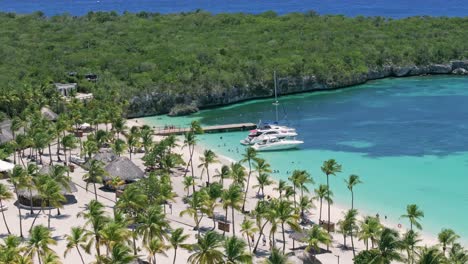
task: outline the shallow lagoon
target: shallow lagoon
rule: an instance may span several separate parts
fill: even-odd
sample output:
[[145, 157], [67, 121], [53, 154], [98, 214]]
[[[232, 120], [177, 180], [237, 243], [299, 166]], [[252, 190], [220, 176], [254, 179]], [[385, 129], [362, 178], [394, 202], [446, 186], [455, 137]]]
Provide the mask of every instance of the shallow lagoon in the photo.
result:
[[[423, 221], [424, 230], [434, 234], [444, 227], [454, 228], [468, 242], [468, 78], [458, 77], [436, 76], [372, 81], [367, 84], [337, 91], [302, 94], [280, 97], [280, 116], [283, 122], [296, 128], [301, 137], [306, 143], [298, 150], [265, 153], [261, 154], [280, 172], [272, 175], [276, 178], [288, 178], [287, 173], [295, 169], [307, 169], [318, 184], [327, 180], [319, 168], [325, 159], [334, 158], [343, 165], [343, 172], [331, 180], [336, 203], [348, 207], [350, 196], [343, 179], [350, 174], [358, 174], [365, 183], [355, 188], [355, 204], [364, 213], [385, 215], [394, 223], [405, 222], [399, 218], [409, 203], [417, 203], [424, 211], [426, 216]], [[202, 111], [189, 117], [170, 118], [165, 116], [145, 118], [145, 122], [159, 126], [166, 124], [183, 125], [197, 118], [204, 125], [249, 122], [274, 119], [275, 114], [271, 99], [248, 102], [216, 109]], [[212, 149], [225, 156], [239, 160], [244, 147], [238, 141], [245, 137], [246, 132], [201, 135], [201, 144]]]

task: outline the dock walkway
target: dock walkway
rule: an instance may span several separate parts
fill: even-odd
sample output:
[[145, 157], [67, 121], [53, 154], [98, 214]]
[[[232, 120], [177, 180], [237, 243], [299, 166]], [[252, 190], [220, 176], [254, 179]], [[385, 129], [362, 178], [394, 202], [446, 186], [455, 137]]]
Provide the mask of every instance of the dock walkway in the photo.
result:
[[[241, 123], [237, 124], [227, 124], [223, 125], [207, 126], [201, 128], [206, 133], [219, 133], [223, 132], [242, 131], [254, 129], [258, 126], [253, 123]], [[190, 131], [189, 127], [166, 126], [164, 127], [154, 127], [155, 135], [165, 136], [174, 134], [175, 135], [180, 135]]]

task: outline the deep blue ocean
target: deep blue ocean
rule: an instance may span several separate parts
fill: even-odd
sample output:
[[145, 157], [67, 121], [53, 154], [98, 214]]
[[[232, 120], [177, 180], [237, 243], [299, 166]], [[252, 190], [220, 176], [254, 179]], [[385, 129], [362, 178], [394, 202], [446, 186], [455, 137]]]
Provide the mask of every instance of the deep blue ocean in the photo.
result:
[[468, 1], [464, 0], [388, 0], [0, 0], [0, 10], [5, 12], [28, 13], [36, 11], [42, 11], [48, 16], [65, 13], [69, 13], [73, 15], [83, 15], [91, 11], [116, 11], [120, 13], [125, 11], [134, 12], [145, 11], [149, 12], [170, 13], [193, 11], [197, 9], [201, 9], [215, 13], [234, 13], [238, 12], [253, 13], [259, 13], [272, 10], [280, 14], [313, 10], [321, 14], [342, 14], [348, 16], [362, 15], [367, 16], [382, 16], [394, 18], [400, 18], [423, 15], [436, 16], [468, 16]]

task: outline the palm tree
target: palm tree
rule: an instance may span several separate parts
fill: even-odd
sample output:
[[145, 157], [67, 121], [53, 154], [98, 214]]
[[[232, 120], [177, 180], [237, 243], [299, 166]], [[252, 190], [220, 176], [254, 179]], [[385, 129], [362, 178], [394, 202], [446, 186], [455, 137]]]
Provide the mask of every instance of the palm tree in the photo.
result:
[[66, 257], [69, 252], [73, 249], [76, 249], [80, 257], [82, 263], [85, 264], [80, 248], [81, 248], [86, 251], [86, 242], [88, 239], [89, 233], [87, 233], [85, 229], [80, 227], [72, 227], [71, 229], [71, 233], [66, 235], [65, 236], [67, 243], [66, 245], [66, 249], [64, 253], [64, 258]]
[[286, 190], [288, 186], [287, 182], [283, 180], [279, 180], [278, 185], [278, 186], [274, 188], [274, 190], [279, 192], [279, 198], [282, 199], [283, 192], [286, 192]]
[[246, 175], [245, 169], [242, 165], [242, 164], [238, 162], [236, 163], [232, 163], [230, 169], [230, 173], [229, 178], [231, 178], [235, 184], [236, 184], [243, 188], [245, 187]]
[[109, 222], [109, 217], [105, 216], [104, 205], [99, 202], [100, 201], [95, 200], [91, 200], [87, 206], [87, 210], [77, 215], [82, 217], [87, 220], [85, 226], [90, 226], [91, 230], [87, 232], [90, 237], [90, 241], [88, 243], [87, 247], [91, 247], [94, 242], [95, 245], [96, 253], [98, 258], [100, 257], [100, 253], [101, 235], [100, 231], [101, 231], [107, 222]]
[[[318, 187], [320, 188], [315, 189], [314, 191], [316, 195], [314, 198], [317, 199], [319, 199], [320, 204], [319, 215], [319, 223], [321, 223], [322, 219], [322, 209], [323, 199], [327, 200], [327, 201], [332, 202], [331, 198], [333, 195], [333, 193], [329, 190], [327, 186], [323, 184], [322, 184]], [[328, 200], [329, 198], [331, 200]]]
[[43, 258], [44, 264], [62, 264], [59, 257], [56, 254], [49, 252], [45, 254]]
[[187, 249], [189, 249], [191, 248], [189, 244], [185, 244], [184, 242], [189, 238], [189, 235], [183, 234], [183, 228], [177, 228], [171, 232], [171, 236], [169, 237], [169, 241], [171, 245], [174, 249], [174, 253], [173, 264], [175, 264], [176, 263], [177, 249], [180, 247]]
[[50, 178], [45, 181], [45, 183], [44, 183], [39, 186], [38, 185], [39, 194], [42, 200], [42, 207], [49, 207], [48, 220], [48, 227], [50, 230], [50, 223], [52, 207], [59, 208], [63, 207], [62, 203], [66, 201], [66, 198], [63, 196], [61, 188], [59, 184], [54, 180]]
[[423, 216], [424, 218], [424, 212], [421, 210], [419, 208], [416, 204], [411, 204], [407, 206], [407, 213], [401, 216], [401, 217], [408, 218], [410, 222], [410, 230], [413, 230], [413, 225], [416, 226], [417, 229], [421, 230], [422, 228], [421, 224], [417, 221], [420, 220]]
[[399, 252], [402, 247], [398, 232], [394, 230], [388, 228], [384, 228], [378, 240], [377, 249], [377, 253], [372, 263], [383, 263], [388, 264], [394, 261], [402, 261], [402, 257]]
[[[52, 165], [49, 173], [50, 177], [64, 189], [69, 192], [71, 191], [71, 187], [70, 182], [71, 184], [71, 178], [67, 175], [65, 175], [69, 173], [69, 168], [64, 166], [56, 164], [58, 165]], [[60, 215], [60, 211], [59, 208], [61, 207], [57, 207], [57, 214]]]
[[283, 241], [283, 253], [285, 253], [286, 241], [285, 233], [285, 229], [284, 225], [286, 224], [292, 229], [296, 231], [300, 230], [300, 226], [299, 228], [297, 221], [299, 217], [298, 216], [295, 212], [294, 208], [291, 203], [291, 202], [283, 200], [278, 201], [280, 202], [275, 203], [274, 209], [276, 214], [276, 216], [281, 224]]
[[451, 248], [449, 252], [449, 256], [448, 257], [449, 263], [458, 264], [464, 264], [468, 263], [468, 251], [463, 248], [460, 244], [456, 243], [454, 243]]
[[304, 242], [307, 243], [306, 252], [311, 252], [312, 249], [314, 260], [317, 253], [320, 251], [320, 244], [326, 245], [328, 247], [332, 242], [331, 236], [324, 230], [318, 225], [314, 225], [307, 233]]
[[243, 159], [240, 161], [243, 163], [247, 162], [249, 166], [249, 170], [248, 174], [246, 190], [244, 194], [244, 201], [242, 207], [242, 212], [245, 212], [245, 202], [246, 200], [249, 187], [250, 179], [252, 171], [252, 160], [255, 160], [257, 155], [257, 153], [255, 149], [251, 147], [248, 147], [243, 155]]
[[70, 133], [62, 138], [62, 144], [64, 151], [65, 160], [65, 164], [68, 165], [69, 160], [67, 157], [67, 148], [69, 151], [69, 156], [71, 156], [71, 153], [72, 149], [76, 148], [78, 143], [76, 137]]
[[[107, 250], [107, 254], [112, 250], [115, 245], [120, 244], [129, 244], [130, 240], [129, 238], [133, 235], [128, 229], [127, 227], [130, 223], [128, 220], [127, 222], [124, 216], [118, 212], [115, 213], [120, 215], [117, 218], [107, 222], [102, 228], [99, 232], [100, 238], [101, 236], [100, 242], [105, 246]], [[118, 219], [122, 217], [124, 219]]]
[[149, 255], [148, 259], [150, 263], [154, 264], [158, 263], [156, 261], [156, 254], [160, 254], [167, 257], [166, 250], [170, 248], [170, 246], [166, 245], [165, 245], [163, 241], [156, 237], [150, 240], [146, 245], [145, 243], [145, 249], [148, 251]]
[[231, 207], [232, 217], [232, 224], [233, 236], [235, 236], [235, 225], [234, 210], [239, 210], [241, 209], [241, 205], [243, 201], [241, 188], [237, 185], [233, 184], [231, 184], [228, 189], [223, 192], [222, 197], [222, 203], [223, 207], [226, 211], [226, 222], [227, 220], [227, 213], [228, 207]]
[[146, 154], [153, 144], [153, 134], [154, 132], [152, 128], [146, 125], [143, 125], [140, 130], [140, 136], [143, 148]]
[[252, 214], [254, 215], [256, 224], [258, 229], [259, 229], [259, 235], [254, 247], [252, 251], [254, 253], [256, 253], [260, 240], [263, 234], [264, 229], [268, 222], [267, 216], [271, 210], [271, 203], [267, 201], [261, 200], [259, 201], [258, 201]]
[[7, 186], [1, 183], [0, 184], [0, 206], [2, 214], [3, 220], [5, 224], [8, 234], [11, 234], [10, 230], [7, 223], [4, 212], [6, 210], [3, 210], [4, 206], [3, 205], [3, 201], [7, 201], [13, 199], [13, 193], [11, 192], [10, 191]]
[[[136, 223], [139, 215], [147, 205], [148, 198], [143, 192], [137, 185], [129, 185], [121, 195], [116, 205], [117, 211], [124, 213], [127, 217], [132, 223]], [[138, 254], [137, 253], [136, 244], [136, 238], [135, 225], [132, 225], [132, 234], [134, 255]]]
[[[23, 167], [16, 165], [15, 166], [10, 175], [10, 180], [14, 187], [14, 190], [18, 201], [19, 201], [19, 197], [18, 190], [22, 189], [26, 187], [26, 181], [27, 173]], [[22, 224], [22, 220], [21, 207], [17, 205], [18, 209], [19, 220], [20, 232], [20, 237], [23, 238]]]
[[164, 214], [160, 205], [152, 205], [146, 210], [138, 216], [138, 226], [136, 230], [138, 234], [142, 235], [143, 243], [149, 245], [152, 239], [157, 238], [160, 240], [164, 239], [166, 235], [166, 230], [170, 229], [169, 223]]
[[356, 218], [358, 213], [356, 209], [351, 209], [346, 212], [343, 220], [345, 228], [344, 228], [347, 233], [349, 233], [351, 240], [352, 247], [353, 253], [353, 257], [356, 257], [355, 251], [354, 242], [353, 238], [358, 229], [357, 222], [356, 224], [357, 219]]
[[206, 171], [208, 179], [208, 184], [210, 184], [210, 180], [209, 167], [210, 164], [218, 163], [217, 156], [212, 150], [206, 149], [208, 150], [204, 150], [203, 154], [204, 155], [200, 157], [200, 162], [201, 162], [198, 166], [198, 168], [203, 168], [202, 173], [203, 176], [203, 171]]
[[249, 251], [252, 251], [251, 247], [252, 247], [250, 238], [252, 238], [252, 243], [253, 241], [253, 237], [255, 233], [259, 231], [259, 230], [255, 225], [254, 221], [252, 221], [246, 218], [245, 217], [243, 221], [241, 224], [241, 230], [242, 236], [244, 236], [248, 243], [249, 249]]
[[292, 263], [288, 260], [288, 256], [284, 254], [279, 250], [277, 248], [273, 248], [270, 255], [264, 262], [266, 264], [288, 264]]
[[442, 229], [440, 233], [438, 235], [438, 240], [439, 242], [442, 246], [444, 256], [447, 248], [447, 246], [453, 245], [459, 237], [452, 229]]
[[98, 259], [97, 263], [108, 264], [128, 264], [133, 263], [133, 262], [136, 258], [136, 256], [131, 254], [131, 250], [128, 246], [119, 243], [115, 245], [112, 249], [110, 256], [102, 256], [98, 257]]
[[90, 138], [90, 136], [88, 136], [88, 140], [83, 143], [83, 151], [85, 152], [87, 159], [87, 160], [91, 159], [92, 155], [98, 152], [99, 150], [97, 142], [93, 139], [95, 138]]
[[213, 231], [209, 231], [203, 236], [198, 236], [198, 242], [192, 245], [192, 250], [194, 253], [188, 258], [188, 262], [194, 264], [203, 264], [218, 263], [222, 263], [224, 255], [219, 249], [222, 245], [222, 239], [218, 234]]
[[24, 187], [28, 189], [30, 200], [30, 214], [32, 215], [34, 214], [33, 209], [33, 199], [32, 190], [35, 188], [34, 177], [37, 175], [38, 169], [37, 165], [33, 163], [29, 163], [27, 166], [26, 170], [27, 174], [23, 183], [24, 183]]
[[185, 178], [184, 176], [183, 182], [182, 182], [184, 186], [184, 190], [187, 191], [187, 197], [189, 197], [190, 193], [189, 195], [190, 186], [191, 188], [194, 184], [194, 178], [191, 176], [186, 176]]
[[32, 228], [30, 232], [30, 236], [28, 242], [28, 251], [31, 256], [37, 255], [38, 260], [39, 264], [43, 264], [41, 260], [47, 253], [53, 253], [52, 249], [50, 249], [50, 245], [56, 245], [57, 243], [51, 236], [49, 229], [41, 225], [39, 225]]
[[436, 247], [432, 247], [428, 248], [426, 245], [425, 247], [421, 248], [418, 254], [420, 259], [416, 262], [419, 264], [443, 264], [447, 263], [446, 259], [443, 253]]
[[353, 188], [358, 184], [362, 183], [362, 180], [361, 182], [358, 175], [356, 175], [353, 174], [349, 176], [348, 180], [345, 180], [347, 187], [350, 191], [351, 193], [351, 205], [352, 203], [351, 209], [354, 209], [354, 195]]
[[372, 244], [372, 248], [373, 248], [375, 243], [378, 239], [379, 238], [382, 231], [383, 226], [380, 222], [379, 218], [375, 217], [368, 216], [364, 218], [364, 220], [360, 222], [359, 239], [363, 240], [366, 246], [366, 250], [368, 250], [368, 240], [370, 239]]
[[219, 183], [222, 185], [224, 185], [224, 179], [225, 179], [229, 178], [231, 173], [230, 170], [229, 166], [225, 165], [224, 164], [221, 168], [221, 171], [217, 171], [217, 174], [213, 176], [215, 177], [219, 177], [220, 179]]
[[103, 163], [101, 161], [92, 159], [90, 162], [90, 166], [88, 172], [88, 173], [83, 176], [83, 180], [86, 181], [86, 191], [88, 191], [88, 187], [90, 183], [92, 183], [94, 188], [95, 200], [98, 200], [97, 190], [96, 183], [102, 183], [103, 179], [103, 177], [108, 174], [107, 173], [104, 169], [103, 167]]
[[[22, 255], [26, 249], [22, 244], [22, 239], [13, 235], [10, 235], [4, 238], [3, 239], [3, 244], [0, 244], [0, 263], [13, 263], [17, 264], [22, 256]], [[32, 260], [30, 263], [32, 264]]]
[[138, 127], [134, 126], [130, 129], [130, 133], [127, 135], [126, 136], [126, 140], [127, 140], [126, 144], [128, 148], [130, 160], [132, 159], [132, 153], [134, 153], [139, 146], [140, 144], [139, 138], [140, 136], [140, 132]]
[[126, 142], [124, 140], [120, 139], [116, 139], [112, 145], [112, 149], [120, 158], [121, 154], [123, 154], [127, 147]]
[[264, 197], [264, 190], [265, 186], [268, 186], [272, 184], [273, 182], [267, 173], [262, 173], [255, 178], [257, 178], [257, 182], [258, 184], [253, 186], [253, 188], [257, 188], [258, 186], [257, 196], [260, 192], [261, 191], [262, 193], [261, 197]]
[[[321, 168], [322, 172], [326, 173], [327, 181], [327, 189], [330, 190], [329, 177], [331, 175], [336, 176], [336, 172], [337, 173], [341, 172], [342, 167], [334, 159], [330, 159], [326, 161], [325, 160]], [[328, 213], [328, 219], [327, 230], [329, 234], [330, 232], [330, 191], [327, 192]]]
[[414, 249], [421, 240], [421, 239], [418, 238], [419, 234], [413, 230], [409, 230], [409, 231], [405, 233], [402, 239], [401, 244], [402, 242], [402, 246], [407, 252], [408, 257], [407, 259], [409, 264], [415, 263], [414, 262]]
[[189, 161], [187, 162], [187, 166], [185, 170], [184, 177], [186, 176], [189, 166], [191, 167], [191, 173], [192, 177], [194, 177], [193, 162], [193, 155], [195, 146], [197, 141], [196, 136], [195, 134], [191, 132], [188, 132], [183, 135], [185, 136], [184, 143], [183, 147], [187, 146], [189, 150]]
[[201, 190], [196, 192], [191, 195], [193, 196], [188, 199], [188, 207], [184, 210], [180, 212], [180, 216], [183, 216], [187, 214], [193, 217], [194, 219], [195, 225], [193, 229], [194, 230], [199, 230], [199, 225], [203, 217], [203, 211], [202, 214], [199, 219], [199, 210], [200, 212], [204, 201], [209, 198], [205, 190], [203, 189]]
[[225, 263], [228, 264], [252, 263], [252, 255], [247, 252], [246, 251], [246, 243], [240, 239], [236, 237], [231, 237], [227, 239], [226, 239], [224, 243], [225, 255], [226, 258]]
[[303, 196], [299, 202], [298, 204], [300, 212], [300, 216], [301, 220], [305, 219], [306, 218], [305, 214], [305, 210], [306, 211], [314, 207], [313, 200], [306, 196]]

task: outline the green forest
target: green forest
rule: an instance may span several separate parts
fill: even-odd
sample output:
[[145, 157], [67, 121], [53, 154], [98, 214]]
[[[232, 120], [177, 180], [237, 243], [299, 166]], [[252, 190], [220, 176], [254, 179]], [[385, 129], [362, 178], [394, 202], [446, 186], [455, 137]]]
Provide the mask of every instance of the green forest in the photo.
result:
[[[337, 15], [319, 15], [313, 12], [278, 15], [272, 11], [256, 15], [246, 14], [212, 14], [202, 11], [163, 15], [143, 12], [139, 13], [92, 12], [82, 17], [76, 17], [66, 14], [48, 17], [39, 12], [27, 15], [0, 13], [0, 94], [0, 101], [13, 95], [20, 96], [22, 89], [33, 90], [40, 94], [55, 82], [78, 82], [80, 92], [93, 92], [98, 98], [111, 92], [129, 101], [131, 96], [151, 93], [163, 96], [162, 104], [186, 103], [188, 98], [194, 99], [222, 93], [229, 88], [252, 90], [272, 82], [272, 73], [275, 69], [280, 76], [314, 76], [320, 81], [337, 81], [386, 65], [424, 65], [468, 58], [468, 18], [426, 17], [414, 17], [398, 20], [380, 17], [348, 17]], [[99, 76], [97, 81], [87, 81], [85, 75], [90, 73]]]

